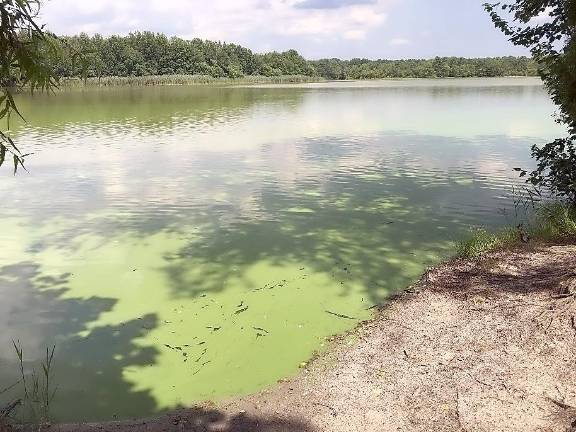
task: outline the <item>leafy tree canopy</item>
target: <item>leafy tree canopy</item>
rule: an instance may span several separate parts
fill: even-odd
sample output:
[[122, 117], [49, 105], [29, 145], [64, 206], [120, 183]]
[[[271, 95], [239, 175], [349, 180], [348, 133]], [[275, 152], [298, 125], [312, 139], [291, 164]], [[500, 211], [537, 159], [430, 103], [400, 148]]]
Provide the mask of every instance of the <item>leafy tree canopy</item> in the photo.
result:
[[[0, 0], [0, 84], [1, 88], [0, 103], [0, 120], [4, 120], [8, 130], [10, 117], [13, 112], [20, 115], [13, 98], [13, 93], [19, 87], [26, 86], [32, 89], [48, 89], [56, 85], [55, 76], [46, 56], [46, 51], [51, 45], [49, 39], [41, 28], [33, 21], [41, 4], [38, 0]], [[0, 130], [0, 166], [9, 156], [13, 160], [15, 173], [19, 166], [23, 166], [25, 154], [22, 154], [7, 132]]]
[[[538, 161], [537, 169], [530, 173], [527, 181], [537, 187], [547, 187], [558, 196], [566, 198], [576, 204], [576, 18], [576, 0], [515, 0], [517, 1], [484, 5], [495, 25], [507, 35], [514, 44], [528, 48], [539, 65], [539, 73], [547, 87], [553, 100], [559, 107], [558, 121], [568, 126], [569, 137], [558, 139], [542, 147], [533, 146], [532, 155]], [[527, 175], [526, 171], [519, 169], [522, 176]]]

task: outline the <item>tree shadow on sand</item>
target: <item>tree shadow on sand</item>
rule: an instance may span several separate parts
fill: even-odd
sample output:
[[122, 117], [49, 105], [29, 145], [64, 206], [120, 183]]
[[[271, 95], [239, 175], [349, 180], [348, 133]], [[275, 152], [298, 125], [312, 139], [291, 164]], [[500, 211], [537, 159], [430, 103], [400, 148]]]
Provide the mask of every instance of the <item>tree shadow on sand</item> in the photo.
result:
[[237, 413], [232, 415], [220, 410], [211, 408], [195, 407], [193, 408], [177, 410], [171, 413], [154, 418], [135, 421], [95, 424], [72, 424], [56, 426], [49, 429], [50, 432], [150, 432], [154, 431], [173, 432], [185, 431], [190, 432], [313, 432], [318, 430], [312, 426], [310, 422], [304, 419], [298, 419], [286, 416], [275, 415], [255, 415], [251, 413]]
[[[492, 298], [504, 295], [517, 294], [524, 295], [538, 293], [550, 294], [558, 299], [571, 297], [567, 283], [574, 279], [576, 264], [576, 255], [558, 255], [551, 259], [545, 255], [537, 256], [540, 249], [538, 245], [526, 244], [524, 254], [515, 251], [495, 252], [477, 260], [460, 262], [449, 272], [438, 271], [433, 278], [434, 282], [431, 288], [435, 291], [449, 294], [456, 297], [465, 299], [477, 296], [479, 297]], [[576, 239], [565, 239], [569, 244], [573, 244]], [[532, 254], [525, 253], [529, 250]]]

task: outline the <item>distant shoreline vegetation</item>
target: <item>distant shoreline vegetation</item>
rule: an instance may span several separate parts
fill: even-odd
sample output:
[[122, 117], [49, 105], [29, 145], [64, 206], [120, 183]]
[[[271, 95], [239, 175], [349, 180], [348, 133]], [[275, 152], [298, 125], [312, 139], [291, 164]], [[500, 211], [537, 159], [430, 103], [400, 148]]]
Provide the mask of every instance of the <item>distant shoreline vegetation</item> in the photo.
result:
[[62, 78], [59, 84], [60, 89], [83, 87], [87, 86], [92, 87], [138, 86], [189, 85], [239, 85], [262, 84], [290, 84], [320, 82], [325, 80], [317, 76], [294, 75], [266, 76], [252, 75], [234, 78], [224, 77], [214, 77], [207, 75], [198, 75], [168, 74], [166, 75], [124, 76], [114, 76], [90, 77], [86, 79], [76, 78]]
[[307, 60], [294, 50], [259, 54], [239, 45], [195, 39], [187, 40], [175, 37], [169, 38], [163, 34], [148, 32], [137, 32], [129, 35], [104, 37], [97, 35], [62, 36], [54, 39], [50, 55], [51, 66], [64, 82], [71, 82], [66, 79], [86, 75], [90, 84], [111, 85], [197, 84], [216, 82], [247, 83], [267, 83], [307, 82], [325, 79], [331, 80], [360, 79], [499, 77], [510, 76], [537, 76], [537, 65], [532, 59], [525, 57], [466, 58], [456, 57], [437, 57], [432, 59], [380, 60], [358, 59], [345, 60], [335, 59]]

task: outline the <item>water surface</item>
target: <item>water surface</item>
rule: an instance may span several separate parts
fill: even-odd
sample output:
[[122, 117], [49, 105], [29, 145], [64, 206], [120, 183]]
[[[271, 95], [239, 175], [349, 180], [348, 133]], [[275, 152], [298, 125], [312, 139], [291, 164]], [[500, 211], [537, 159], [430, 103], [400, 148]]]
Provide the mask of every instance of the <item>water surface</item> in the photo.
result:
[[38, 358], [47, 345], [57, 344], [56, 377], [58, 388], [52, 412], [58, 420], [96, 420], [151, 415], [177, 406], [254, 392], [298, 371], [298, 365], [324, 346], [325, 338], [370, 317], [370, 308], [417, 278], [425, 269], [451, 252], [451, 243], [472, 225], [501, 226], [515, 218], [511, 186], [519, 185], [512, 168], [530, 166], [530, 146], [561, 133], [550, 116], [554, 108], [539, 82], [531, 79], [383, 81], [227, 88], [206, 87], [127, 88], [62, 92], [55, 95], [22, 96], [18, 102], [29, 123], [14, 127], [14, 136], [25, 151], [36, 153], [28, 159], [28, 172], [13, 177], [7, 169], [0, 170], [0, 299], [0, 389], [16, 381], [18, 372], [10, 340], [19, 339], [29, 360]]

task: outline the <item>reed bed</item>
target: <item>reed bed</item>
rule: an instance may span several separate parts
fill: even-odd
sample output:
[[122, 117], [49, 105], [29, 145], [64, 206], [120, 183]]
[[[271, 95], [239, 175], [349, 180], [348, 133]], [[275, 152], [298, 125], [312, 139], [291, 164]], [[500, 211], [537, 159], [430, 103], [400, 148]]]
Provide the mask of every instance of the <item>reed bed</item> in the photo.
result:
[[247, 76], [236, 78], [230, 78], [226, 77], [218, 78], [206, 75], [155, 75], [151, 76], [137, 76], [121, 77], [111, 76], [98, 78], [92, 77], [84, 80], [77, 78], [68, 78], [60, 80], [60, 87], [64, 88], [75, 87], [83, 87], [87, 86], [92, 87], [135, 86], [152, 86], [175, 85], [193, 85], [212, 84], [219, 85], [258, 84], [274, 84], [303, 83], [323, 81], [321, 77], [312, 77], [303, 75], [267, 76]]

